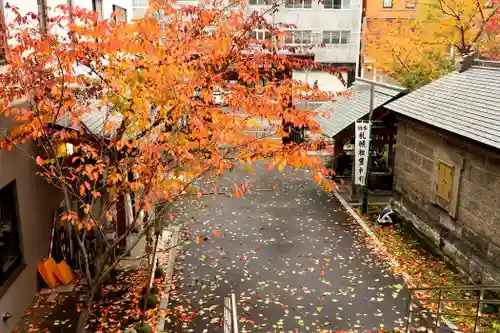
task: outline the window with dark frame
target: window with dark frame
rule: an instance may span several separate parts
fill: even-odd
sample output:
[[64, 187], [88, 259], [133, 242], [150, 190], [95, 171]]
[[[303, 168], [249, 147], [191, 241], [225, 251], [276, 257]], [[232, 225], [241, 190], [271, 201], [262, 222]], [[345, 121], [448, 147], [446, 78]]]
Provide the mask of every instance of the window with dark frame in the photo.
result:
[[16, 269], [22, 265], [23, 261], [19, 233], [19, 222], [17, 208], [16, 181], [12, 181], [0, 190], [0, 286], [2, 286], [9, 278]]
[[285, 44], [294, 45], [303, 45], [312, 44], [312, 31], [310, 30], [289, 30], [285, 31]]
[[392, 8], [393, 6], [393, 1], [391, 0], [383, 0], [383, 8]]
[[127, 11], [126, 9], [122, 7], [117, 5], [113, 5], [112, 9], [113, 9], [115, 23], [126, 23], [127, 21]]
[[312, 0], [286, 0], [285, 5], [286, 8], [312, 8]]
[[349, 9], [350, 7], [350, 0], [324, 0], [323, 5], [324, 8], [327, 9]]
[[271, 32], [266, 30], [252, 30], [250, 33], [251, 38], [255, 39], [260, 41], [271, 40]]
[[271, 1], [270, 3], [271, 0], [250, 0], [249, 3], [251, 5], [270, 5]]
[[322, 43], [328, 45], [344, 44], [348, 44], [349, 43], [350, 35], [350, 31], [323, 31], [323, 34]]
[[98, 17], [99, 19], [103, 19], [103, 0], [92, 0], [93, 11], [97, 12], [98, 13]]

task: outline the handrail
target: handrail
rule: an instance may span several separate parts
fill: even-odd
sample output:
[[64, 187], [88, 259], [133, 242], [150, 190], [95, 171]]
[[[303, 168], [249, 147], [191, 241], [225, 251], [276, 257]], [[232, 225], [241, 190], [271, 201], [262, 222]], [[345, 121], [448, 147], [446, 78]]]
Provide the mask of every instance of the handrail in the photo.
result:
[[[473, 333], [479, 333], [481, 324], [480, 321], [482, 314], [482, 309], [485, 304], [500, 304], [500, 299], [494, 298], [484, 299], [486, 290], [500, 290], [500, 284], [491, 284], [489, 285], [463, 285], [445, 286], [425, 287], [409, 288], [409, 295], [407, 307], [407, 318], [406, 333], [409, 333], [412, 328], [412, 318], [414, 314], [420, 314], [427, 318], [427, 314], [434, 318], [429, 324], [434, 332], [440, 328], [443, 321], [443, 317], [449, 317], [474, 318]], [[471, 306], [475, 305], [475, 315], [458, 313], [451, 313], [445, 310], [445, 304], [449, 303], [470, 303]], [[472, 291], [478, 294], [470, 299], [458, 298], [451, 298], [443, 297], [443, 293], [447, 291]], [[420, 292], [435, 292], [438, 291], [437, 299], [435, 294], [429, 297], [420, 297], [413, 294]], [[437, 304], [437, 312], [426, 307], [426, 303]]]
[[425, 287], [409, 288], [410, 291], [420, 291], [443, 290], [451, 290], [455, 289], [468, 290], [492, 289], [500, 289], [500, 284], [493, 284], [489, 285], [458, 285], [450, 286], [446, 285], [446, 286]]

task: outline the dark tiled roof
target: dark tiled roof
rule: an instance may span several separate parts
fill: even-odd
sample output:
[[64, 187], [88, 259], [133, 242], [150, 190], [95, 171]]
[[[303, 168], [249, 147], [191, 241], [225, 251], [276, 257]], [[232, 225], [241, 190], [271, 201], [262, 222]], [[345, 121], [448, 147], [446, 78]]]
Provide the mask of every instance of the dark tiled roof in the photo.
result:
[[[318, 112], [316, 119], [324, 134], [329, 137], [334, 136], [353, 123], [369, 113], [370, 95], [370, 88], [368, 84], [364, 83], [356, 83], [351, 87], [352, 93], [350, 96], [343, 96], [339, 97], [333, 102], [326, 102], [317, 107], [314, 111]], [[375, 85], [375, 92], [374, 109], [383, 105], [401, 93], [405, 89], [392, 89]]]
[[496, 148], [500, 148], [500, 69], [475, 66], [463, 72], [454, 72], [407, 95], [386, 105], [387, 108], [395, 112], [428, 124], [471, 139]]

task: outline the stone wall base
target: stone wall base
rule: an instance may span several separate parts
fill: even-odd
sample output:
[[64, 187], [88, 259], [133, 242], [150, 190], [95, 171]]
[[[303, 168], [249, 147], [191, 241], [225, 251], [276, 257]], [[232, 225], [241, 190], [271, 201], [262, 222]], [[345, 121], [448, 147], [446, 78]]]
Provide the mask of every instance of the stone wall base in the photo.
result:
[[493, 265], [480, 257], [481, 255], [475, 255], [473, 251], [463, 251], [468, 245], [466, 241], [443, 228], [438, 229], [431, 224], [424, 221], [417, 216], [400, 201], [393, 198], [390, 203], [392, 209], [401, 215], [405, 223], [410, 225], [418, 236], [462, 274], [469, 279], [469, 282], [475, 284], [485, 284], [500, 283], [500, 268]]

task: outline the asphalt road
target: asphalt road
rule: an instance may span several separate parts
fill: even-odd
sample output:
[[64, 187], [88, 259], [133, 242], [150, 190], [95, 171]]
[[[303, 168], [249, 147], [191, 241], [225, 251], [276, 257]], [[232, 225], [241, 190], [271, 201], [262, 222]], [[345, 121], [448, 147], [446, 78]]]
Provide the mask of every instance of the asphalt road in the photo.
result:
[[200, 235], [200, 245], [194, 241], [186, 246], [178, 264], [174, 305], [181, 304], [186, 312], [194, 310], [197, 314], [191, 323], [184, 323], [183, 330], [171, 323], [166, 332], [222, 332], [220, 326], [223, 316], [223, 298], [234, 289], [239, 303], [238, 310], [240, 332], [333, 332], [339, 330], [362, 332], [374, 329], [400, 327], [404, 321], [405, 291], [398, 292], [401, 284], [367, 248], [363, 240], [366, 236], [331, 194], [323, 192], [312, 180], [312, 175], [306, 171], [288, 169], [282, 175], [276, 170], [267, 170], [257, 167], [253, 177], [236, 168], [224, 181], [229, 185], [232, 178], [249, 181], [251, 191], [239, 199], [221, 195], [205, 198], [203, 207], [195, 208], [190, 205], [184, 209], [185, 230], [194, 236]]

